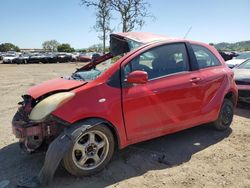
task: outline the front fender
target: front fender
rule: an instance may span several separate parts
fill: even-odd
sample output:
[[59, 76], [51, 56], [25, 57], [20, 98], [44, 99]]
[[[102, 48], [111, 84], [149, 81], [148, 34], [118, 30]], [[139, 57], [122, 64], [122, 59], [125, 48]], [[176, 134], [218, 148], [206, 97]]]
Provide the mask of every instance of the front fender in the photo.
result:
[[54, 115], [72, 124], [79, 121], [88, 119], [93, 117], [102, 119], [108, 122], [114, 126], [116, 131], [119, 142], [119, 147], [124, 148], [127, 144], [127, 140], [124, 122], [123, 121], [123, 114], [121, 100], [121, 88], [114, 88], [109, 86], [105, 83], [95, 83], [91, 82], [91, 83], [85, 85], [72, 91], [77, 94], [69, 101], [68, 101], [53, 112], [53, 116]]

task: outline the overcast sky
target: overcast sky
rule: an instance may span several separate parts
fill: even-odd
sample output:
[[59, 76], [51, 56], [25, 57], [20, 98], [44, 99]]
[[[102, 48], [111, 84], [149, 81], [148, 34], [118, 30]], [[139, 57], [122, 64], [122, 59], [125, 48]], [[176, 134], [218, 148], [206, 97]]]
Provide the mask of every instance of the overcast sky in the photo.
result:
[[[98, 33], [91, 29], [95, 22], [95, 14], [93, 9], [83, 7], [79, 5], [80, 0], [0, 0], [0, 43], [6, 42], [10, 42], [22, 48], [41, 48], [43, 41], [54, 39], [61, 43], [69, 43], [75, 48], [84, 48], [97, 43], [101, 42], [98, 38]], [[151, 32], [176, 37], [183, 37], [190, 27], [192, 28], [187, 38], [208, 43], [212, 42], [216, 43], [224, 41], [227, 42], [235, 42], [245, 40], [250, 40], [250, 21], [249, 17], [250, 5], [250, 0], [158, 0], [148, 0], [151, 5], [150, 11], [156, 18], [156, 20], [149, 19], [141, 31]], [[120, 19], [114, 15], [112, 22], [112, 26], [116, 32], [121, 32]]]

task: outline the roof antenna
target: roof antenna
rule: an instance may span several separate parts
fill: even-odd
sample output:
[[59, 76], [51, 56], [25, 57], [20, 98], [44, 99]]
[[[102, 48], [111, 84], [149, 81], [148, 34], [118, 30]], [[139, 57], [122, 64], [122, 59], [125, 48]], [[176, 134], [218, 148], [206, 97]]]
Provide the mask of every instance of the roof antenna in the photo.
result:
[[184, 36], [184, 39], [186, 39], [186, 38], [190, 32], [192, 28], [192, 25], [188, 30]]

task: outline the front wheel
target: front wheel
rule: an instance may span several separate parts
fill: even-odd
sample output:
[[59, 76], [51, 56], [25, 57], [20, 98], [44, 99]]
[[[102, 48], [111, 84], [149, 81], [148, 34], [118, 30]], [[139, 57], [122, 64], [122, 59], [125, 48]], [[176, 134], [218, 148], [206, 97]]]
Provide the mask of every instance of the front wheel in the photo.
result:
[[63, 159], [63, 164], [66, 170], [71, 174], [77, 176], [86, 176], [94, 174], [98, 172], [103, 169], [110, 160], [113, 154], [114, 150], [114, 138], [112, 133], [109, 128], [103, 125], [98, 125], [94, 127], [87, 130], [82, 134], [74, 140], [74, 144], [69, 152], [65, 156]]
[[218, 119], [214, 122], [213, 123], [214, 126], [216, 130], [222, 131], [225, 130], [230, 127], [231, 123], [232, 123], [234, 111], [234, 107], [232, 101], [231, 101], [228, 99], [224, 99], [223, 103], [221, 107], [220, 112]]

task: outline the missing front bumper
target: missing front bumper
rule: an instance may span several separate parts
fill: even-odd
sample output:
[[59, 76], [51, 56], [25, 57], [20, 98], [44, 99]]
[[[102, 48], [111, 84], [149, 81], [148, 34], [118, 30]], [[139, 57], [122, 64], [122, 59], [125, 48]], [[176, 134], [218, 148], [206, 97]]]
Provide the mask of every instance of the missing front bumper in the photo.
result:
[[19, 108], [12, 120], [12, 131], [14, 135], [18, 138], [19, 138], [20, 145], [22, 149], [29, 152], [30, 153], [38, 150], [43, 143], [47, 145], [51, 142], [61, 133], [64, 128], [66, 124], [65, 122], [64, 125], [60, 119], [53, 116], [49, 116], [44, 122], [37, 123], [29, 120], [28, 115], [22, 108]]

